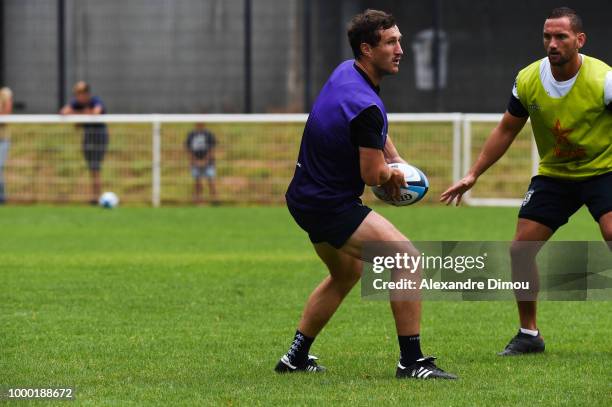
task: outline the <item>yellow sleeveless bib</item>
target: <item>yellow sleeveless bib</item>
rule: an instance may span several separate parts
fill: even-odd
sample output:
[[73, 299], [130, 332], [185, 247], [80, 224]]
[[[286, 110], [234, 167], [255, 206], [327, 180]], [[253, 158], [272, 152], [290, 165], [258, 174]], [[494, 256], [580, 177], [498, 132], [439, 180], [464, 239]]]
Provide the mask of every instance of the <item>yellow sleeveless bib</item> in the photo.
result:
[[582, 64], [575, 82], [570, 91], [561, 98], [550, 97], [546, 92], [540, 80], [540, 68], [541, 60], [534, 63], [521, 70], [517, 77], [517, 90], [520, 101], [528, 111], [540, 158], [538, 174], [558, 178], [579, 180], [612, 171], [612, 112], [606, 110], [604, 103], [604, 85], [606, 73], [612, 69], [606, 63], [584, 55]]

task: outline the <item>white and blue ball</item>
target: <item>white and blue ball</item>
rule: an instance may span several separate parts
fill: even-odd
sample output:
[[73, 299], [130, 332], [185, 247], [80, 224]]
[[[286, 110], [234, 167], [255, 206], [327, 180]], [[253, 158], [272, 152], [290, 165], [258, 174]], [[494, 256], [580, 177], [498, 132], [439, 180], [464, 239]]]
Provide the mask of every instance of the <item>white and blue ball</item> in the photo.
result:
[[429, 188], [429, 182], [425, 174], [418, 168], [408, 164], [400, 163], [393, 163], [388, 166], [393, 169], [399, 169], [403, 172], [406, 185], [400, 188], [400, 196], [399, 200], [395, 200], [388, 196], [384, 189], [380, 186], [376, 186], [372, 187], [372, 191], [377, 198], [388, 204], [396, 206], [404, 206], [411, 205], [421, 200], [426, 194]]
[[111, 192], [104, 192], [100, 197], [98, 202], [100, 206], [104, 208], [111, 209], [117, 207], [119, 203], [119, 199], [117, 195], [115, 193]]

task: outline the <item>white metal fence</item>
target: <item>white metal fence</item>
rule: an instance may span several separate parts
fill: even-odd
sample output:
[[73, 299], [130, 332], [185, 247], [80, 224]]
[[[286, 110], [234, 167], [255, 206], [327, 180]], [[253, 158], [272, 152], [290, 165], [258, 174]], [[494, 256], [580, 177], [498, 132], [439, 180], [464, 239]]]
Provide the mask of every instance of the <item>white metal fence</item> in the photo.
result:
[[[148, 114], [143, 115], [64, 116], [56, 115], [24, 115], [0, 116], [6, 136], [10, 134], [10, 147], [2, 170], [7, 200], [13, 202], [86, 202], [91, 195], [89, 175], [82, 151], [82, 125], [86, 123], [107, 123], [110, 139], [101, 170], [103, 189], [116, 192], [124, 203], [160, 205], [165, 204], [183, 204], [191, 202], [193, 182], [184, 141], [195, 123], [202, 122], [216, 136], [217, 198], [220, 203], [279, 203], [284, 201], [284, 193], [293, 173], [306, 114], [208, 115], [168, 115]], [[404, 158], [424, 170], [430, 179], [431, 189], [427, 197], [428, 202], [435, 202], [442, 191], [465, 173], [475, 158], [482, 144], [501, 115], [448, 113], [444, 114], [389, 114], [389, 133]], [[531, 176], [537, 167], [537, 155], [528, 125], [505, 156], [482, 177], [465, 202], [474, 205], [518, 205]], [[372, 202], [373, 196], [366, 190], [365, 200]]]

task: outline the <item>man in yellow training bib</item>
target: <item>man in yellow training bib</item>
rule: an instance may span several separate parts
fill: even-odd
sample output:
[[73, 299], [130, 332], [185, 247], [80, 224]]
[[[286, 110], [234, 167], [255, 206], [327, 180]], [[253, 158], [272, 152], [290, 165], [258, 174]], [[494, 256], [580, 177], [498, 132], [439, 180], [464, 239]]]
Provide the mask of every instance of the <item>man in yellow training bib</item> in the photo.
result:
[[[530, 241], [545, 242], [584, 204], [600, 227], [602, 235], [612, 250], [612, 68], [602, 61], [579, 53], [586, 40], [581, 19], [574, 10], [563, 7], [553, 10], [544, 23], [543, 42], [547, 57], [532, 63], [518, 73], [507, 110], [500, 122], [487, 139], [477, 160], [465, 177], [441, 194], [440, 200], [450, 205], [454, 200], [459, 204], [464, 193], [473, 187], [479, 177], [505, 153], [529, 117], [540, 157], [538, 174], [532, 179], [519, 212], [516, 232], [511, 249], [512, 269], [513, 275], [528, 273], [532, 276], [537, 276], [535, 257], [543, 243], [521, 243]], [[544, 351], [545, 345], [536, 324], [536, 303], [535, 296], [527, 301], [517, 298], [520, 326], [519, 332], [499, 355], [510, 356]]]

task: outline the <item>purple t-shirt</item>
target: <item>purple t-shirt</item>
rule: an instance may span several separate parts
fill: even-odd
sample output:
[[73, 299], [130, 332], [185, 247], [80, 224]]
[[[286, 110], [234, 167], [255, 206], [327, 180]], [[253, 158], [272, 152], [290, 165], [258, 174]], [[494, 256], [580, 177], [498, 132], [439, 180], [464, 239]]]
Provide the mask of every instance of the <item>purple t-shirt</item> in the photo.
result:
[[365, 109], [371, 106], [377, 106], [381, 111], [384, 121], [381, 137], [383, 146], [386, 140], [388, 125], [386, 111], [382, 101], [374, 89], [356, 69], [354, 60], [349, 60], [340, 64], [332, 74], [322, 89], [313, 106], [304, 130], [294, 176], [285, 195], [288, 205], [307, 212], [330, 213], [338, 213], [361, 203], [360, 197], [363, 193], [365, 185], [361, 177], [360, 169], [359, 148], [350, 139], [350, 122]]

